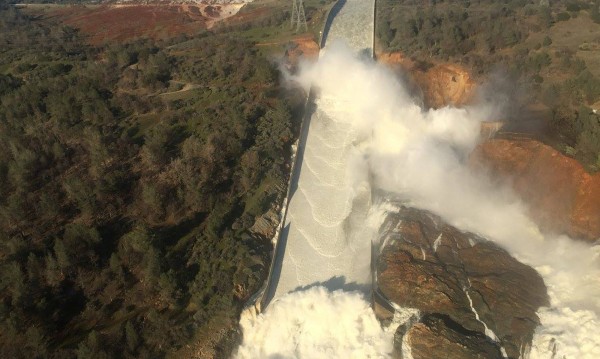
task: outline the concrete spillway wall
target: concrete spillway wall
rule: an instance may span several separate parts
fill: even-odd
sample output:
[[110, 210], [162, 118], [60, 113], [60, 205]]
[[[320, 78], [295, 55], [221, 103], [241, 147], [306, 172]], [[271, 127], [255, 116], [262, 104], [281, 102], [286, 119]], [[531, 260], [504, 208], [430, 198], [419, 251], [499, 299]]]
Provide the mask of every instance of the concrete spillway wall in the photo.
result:
[[[356, 289], [369, 291], [371, 281], [369, 267], [369, 241], [358, 235], [357, 228], [362, 228], [370, 205], [370, 194], [368, 190], [357, 194], [347, 178], [348, 158], [353, 147], [353, 127], [344, 120], [344, 114], [339, 112], [344, 100], [321, 95], [316, 98], [312, 90], [299, 143], [295, 164], [290, 183], [289, 200], [280, 237], [277, 244], [277, 250], [271, 277], [265, 295], [262, 308], [272, 300], [295, 290], [321, 284], [330, 289]], [[332, 43], [341, 40], [356, 54], [362, 56], [372, 56], [374, 0], [339, 0], [332, 9], [325, 24], [322, 38], [323, 54], [330, 49]]]
[[[319, 107], [315, 92], [311, 89], [307, 97], [305, 112], [292, 162], [287, 194], [282, 211], [281, 220], [274, 243], [274, 253], [268, 277], [264, 286], [249, 302], [248, 309], [256, 313], [260, 312], [275, 298], [299, 287], [309, 286], [331, 277], [345, 277], [346, 272], [339, 264], [343, 259], [334, 265], [324, 257], [315, 259], [320, 253], [315, 254], [297, 249], [311, 241], [299, 227], [308, 227], [319, 226], [319, 221], [313, 217], [314, 223], [309, 219], [303, 218], [298, 202], [304, 200], [304, 204], [313, 205], [306, 196], [311, 196], [314, 201], [328, 202], [319, 193], [307, 194], [307, 188], [298, 188], [301, 182], [308, 188], [315, 181], [309, 178], [301, 179], [301, 173], [311, 171], [304, 162], [308, 144], [316, 141], [319, 129], [311, 129], [311, 123], [314, 119], [319, 123], [330, 120], [328, 114]], [[330, 41], [336, 39], [344, 40], [360, 54], [373, 57], [375, 0], [338, 0], [329, 10], [321, 33], [320, 48], [325, 48]], [[366, 281], [351, 274], [348, 277], [356, 282], [370, 286], [370, 274], [367, 269], [365, 275]], [[302, 278], [301, 271], [322, 266], [325, 273], [310, 273]], [[294, 250], [305, 257], [288, 259]], [[295, 206], [291, 211], [297, 218], [290, 219], [290, 204], [296, 201]], [[327, 243], [330, 238], [320, 238], [316, 243]], [[374, 17], [369, 23], [369, 15]], [[332, 241], [340, 240], [332, 237]], [[295, 271], [295, 276], [291, 272]]]
[[[270, 288], [277, 259], [283, 256], [282, 252], [285, 246], [280, 239], [283, 228], [286, 218], [289, 201], [291, 196], [293, 179], [298, 177], [300, 168], [297, 160], [299, 153], [302, 155], [308, 133], [309, 122], [313, 112], [314, 104], [314, 91], [311, 87], [304, 106], [304, 112], [297, 142], [293, 145], [290, 168], [290, 176], [288, 180], [286, 196], [284, 200], [280, 221], [273, 241], [273, 250], [271, 263], [268, 275], [261, 289], [256, 293], [247, 301], [245, 311], [251, 311], [257, 313], [261, 312], [268, 304]], [[346, 0], [338, 0], [328, 9], [320, 35], [319, 44], [321, 50], [324, 46], [327, 38], [328, 31], [335, 16], [344, 4]]]

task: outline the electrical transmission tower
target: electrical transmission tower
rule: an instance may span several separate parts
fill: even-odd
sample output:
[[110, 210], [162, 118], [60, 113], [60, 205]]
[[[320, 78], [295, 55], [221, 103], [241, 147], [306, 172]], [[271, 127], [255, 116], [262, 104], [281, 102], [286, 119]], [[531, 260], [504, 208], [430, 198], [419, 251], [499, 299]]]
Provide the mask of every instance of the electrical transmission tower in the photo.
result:
[[304, 29], [304, 31], [307, 31], [307, 26], [305, 12], [303, 4], [303, 0], [293, 0], [293, 6], [291, 20], [291, 27], [296, 26], [296, 32], [298, 32], [302, 26]]

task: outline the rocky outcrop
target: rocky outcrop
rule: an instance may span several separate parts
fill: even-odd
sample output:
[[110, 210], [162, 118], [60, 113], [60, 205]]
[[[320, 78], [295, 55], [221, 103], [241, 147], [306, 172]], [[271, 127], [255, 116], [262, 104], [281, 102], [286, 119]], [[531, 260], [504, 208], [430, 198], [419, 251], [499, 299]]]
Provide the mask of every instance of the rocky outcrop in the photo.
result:
[[285, 62], [289, 68], [295, 68], [301, 60], [316, 60], [318, 57], [320, 51], [320, 47], [311, 36], [301, 36], [292, 40], [287, 46], [284, 57]]
[[274, 206], [261, 216], [257, 217], [253, 225], [250, 229], [250, 232], [256, 235], [260, 236], [264, 238], [271, 238], [275, 235], [276, 229], [278, 226], [280, 221], [279, 212], [279, 206]]
[[434, 66], [426, 71], [415, 73], [416, 80], [421, 86], [425, 95], [426, 104], [430, 107], [437, 108], [449, 105], [459, 106], [470, 101], [472, 97], [475, 84], [472, 80], [468, 72], [458, 66], [449, 64], [442, 64]]
[[377, 52], [376, 57], [378, 62], [392, 67], [399, 67], [405, 70], [409, 71], [415, 69], [415, 63], [410, 58], [406, 57], [403, 53], [399, 52], [388, 52], [390, 53], [382, 52]]
[[[407, 333], [413, 359], [429, 359], [433, 358], [458, 359], [498, 359], [502, 358], [502, 353], [495, 344], [491, 343], [485, 335], [479, 332], [468, 332], [447, 317], [436, 315], [427, 315], [422, 318], [420, 322], [412, 326]], [[437, 356], [433, 353], [443, 353], [443, 356]]]
[[377, 54], [378, 61], [393, 67], [398, 67], [407, 72], [412, 80], [420, 89], [427, 107], [438, 108], [449, 105], [458, 106], [467, 103], [472, 99], [476, 85], [467, 70], [457, 65], [451, 64], [430, 64], [426, 65], [417, 63], [406, 57], [400, 52], [382, 53]]
[[[493, 177], [511, 179], [514, 189], [529, 206], [532, 217], [544, 231], [568, 235], [572, 237], [592, 241], [600, 240], [600, 174], [591, 175], [575, 160], [563, 155], [556, 150], [537, 141], [529, 139], [494, 139], [482, 143], [474, 152], [471, 158], [473, 167], [489, 167]], [[377, 54], [378, 61], [387, 65], [403, 69], [409, 76], [409, 84], [418, 88], [422, 95], [426, 105], [433, 108], [449, 105], [461, 105], [470, 101], [473, 97], [476, 84], [465, 69], [453, 64], [432, 64], [425, 66], [409, 59], [399, 52]], [[481, 134], [483, 138], [491, 139], [503, 124], [502, 122], [487, 122], [482, 124]]]
[[514, 189], [529, 206], [532, 217], [543, 230], [559, 233], [566, 233], [572, 237], [593, 241], [600, 239], [600, 173], [591, 175], [575, 160], [564, 155], [552, 148], [537, 141], [526, 139], [494, 139], [481, 143], [471, 155], [471, 163], [473, 167], [483, 167], [490, 171], [493, 177], [510, 179]]
[[[421, 324], [414, 326], [407, 332], [427, 358], [446, 357], [444, 345], [427, 348], [437, 340], [450, 343], [445, 347], [452, 347], [458, 358], [478, 358], [479, 352], [484, 347], [479, 344], [482, 340], [497, 350], [504, 349], [510, 358], [518, 358], [521, 352], [531, 341], [534, 329], [540, 323], [536, 313], [539, 307], [548, 303], [545, 285], [535, 270], [519, 262], [493, 243], [470, 233], [464, 233], [445, 223], [438, 217], [427, 212], [411, 209], [405, 209], [387, 218], [386, 243], [377, 261], [377, 279], [380, 292], [399, 306], [418, 309], [429, 321], [421, 320]], [[463, 353], [456, 345], [466, 347]], [[472, 356], [459, 356], [466, 353], [472, 353]], [[431, 350], [440, 350], [437, 356]]]

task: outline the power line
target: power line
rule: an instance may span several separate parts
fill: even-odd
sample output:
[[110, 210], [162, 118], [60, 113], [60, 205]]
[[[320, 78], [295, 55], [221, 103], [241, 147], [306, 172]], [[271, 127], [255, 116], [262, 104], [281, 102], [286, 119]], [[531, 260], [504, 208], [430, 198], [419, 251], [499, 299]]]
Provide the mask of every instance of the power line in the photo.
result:
[[301, 27], [304, 27], [304, 31], [307, 31], [307, 26], [305, 12], [303, 2], [303, 0], [293, 0], [293, 4], [291, 20], [291, 27], [296, 26], [296, 32], [298, 32]]

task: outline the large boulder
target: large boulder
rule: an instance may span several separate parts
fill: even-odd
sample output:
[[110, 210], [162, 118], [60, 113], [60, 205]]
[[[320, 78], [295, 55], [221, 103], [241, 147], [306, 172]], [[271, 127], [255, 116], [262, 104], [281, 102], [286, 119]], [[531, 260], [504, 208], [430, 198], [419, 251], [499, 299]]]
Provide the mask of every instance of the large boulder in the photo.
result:
[[[456, 359], [502, 359], [502, 354], [497, 345], [493, 344], [483, 333], [466, 331], [459, 325], [449, 319], [449, 318], [437, 315], [427, 315], [422, 318], [420, 322], [412, 326], [405, 335], [407, 335], [410, 346], [413, 359], [428, 359], [435, 358]], [[438, 356], [434, 353], [443, 353], [443, 355]]]
[[509, 179], [515, 191], [529, 206], [532, 217], [543, 230], [567, 234], [573, 237], [594, 242], [600, 238], [600, 173], [590, 175], [577, 161], [562, 154], [551, 147], [534, 140], [494, 139], [481, 143], [471, 155], [471, 164], [475, 167], [483, 167], [490, 171], [494, 177]]
[[[510, 358], [518, 358], [522, 350], [531, 342], [534, 329], [540, 323], [535, 311], [548, 303], [545, 285], [536, 271], [512, 258], [507, 252], [491, 242], [471, 233], [465, 233], [445, 223], [438, 217], [430, 213], [413, 209], [403, 209], [398, 213], [388, 216], [384, 239], [385, 245], [377, 261], [377, 282], [380, 292], [390, 300], [398, 305], [417, 309], [425, 315], [433, 315], [437, 318], [446, 318], [445, 326], [452, 322], [452, 336], [446, 329], [440, 330], [442, 324], [423, 323], [412, 331], [428, 332], [430, 336], [442, 331], [445, 338], [452, 338], [461, 333], [479, 333], [464, 343], [475, 343], [483, 335], [490, 344], [504, 350]], [[477, 347], [469, 349], [477, 353]]]

